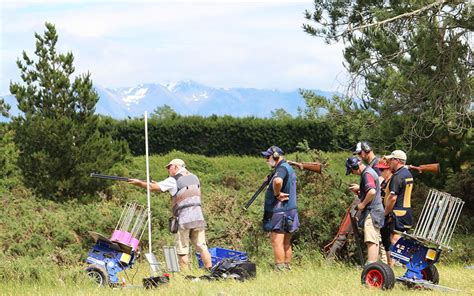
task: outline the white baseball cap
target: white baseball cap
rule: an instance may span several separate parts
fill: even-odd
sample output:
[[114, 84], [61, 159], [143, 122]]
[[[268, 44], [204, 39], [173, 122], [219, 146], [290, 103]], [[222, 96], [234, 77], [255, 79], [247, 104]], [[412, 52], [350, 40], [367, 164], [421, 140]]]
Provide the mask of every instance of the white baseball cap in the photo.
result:
[[165, 167], [167, 168], [171, 165], [177, 165], [175, 166], [185, 167], [185, 164], [183, 160], [179, 159], [174, 159], [170, 161]]
[[395, 150], [389, 155], [385, 156], [386, 159], [390, 159], [394, 158], [399, 159], [405, 161], [407, 160], [407, 157], [405, 152], [401, 150]]

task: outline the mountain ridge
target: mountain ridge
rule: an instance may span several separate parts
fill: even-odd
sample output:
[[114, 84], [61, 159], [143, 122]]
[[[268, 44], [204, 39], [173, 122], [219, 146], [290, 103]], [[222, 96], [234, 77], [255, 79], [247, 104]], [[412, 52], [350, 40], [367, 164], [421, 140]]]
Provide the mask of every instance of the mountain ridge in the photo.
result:
[[[280, 108], [285, 110], [290, 114], [296, 117], [298, 107], [305, 107], [305, 102], [298, 90], [288, 91], [281, 91], [277, 89], [239, 88], [220, 88], [204, 85], [192, 80], [187, 81], [160, 83], [144, 83], [130, 87], [107, 88], [100, 85], [93, 85], [99, 96], [99, 100], [96, 106], [96, 113], [110, 116], [116, 119], [124, 119], [130, 117], [141, 117], [145, 111], [151, 114], [156, 108], [166, 104], [176, 111], [179, 115], [199, 115], [203, 116], [218, 115], [228, 115], [238, 117], [252, 116], [259, 117], [270, 117], [273, 110]], [[13, 117], [19, 114], [15, 99], [13, 95], [2, 96], [12, 107], [10, 113]], [[330, 98], [337, 92], [314, 90], [316, 94]]]

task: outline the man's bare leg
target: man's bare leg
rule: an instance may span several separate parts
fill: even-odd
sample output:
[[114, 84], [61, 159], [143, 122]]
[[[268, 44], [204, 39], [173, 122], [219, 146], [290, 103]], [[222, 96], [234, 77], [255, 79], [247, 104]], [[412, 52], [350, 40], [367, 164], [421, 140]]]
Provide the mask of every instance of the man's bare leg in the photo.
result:
[[184, 271], [188, 270], [188, 266], [189, 262], [188, 255], [186, 254], [184, 255], [178, 255], [179, 263], [181, 271]]
[[370, 242], [366, 242], [367, 247], [368, 251], [368, 258], [367, 263], [371, 263], [376, 262], [378, 261], [379, 253], [379, 245], [375, 243]]
[[285, 263], [285, 257], [284, 240], [284, 236], [286, 236], [282, 233], [272, 232], [270, 234], [270, 238], [273, 251], [275, 264], [278, 264]]
[[203, 248], [197, 247], [195, 248], [200, 252], [202, 261], [205, 268], [207, 269], [211, 269], [212, 265], [212, 261], [211, 256], [207, 248]]
[[286, 267], [289, 269], [291, 269], [292, 252], [292, 248], [291, 243], [292, 234], [290, 233], [285, 233], [284, 235], [284, 239], [283, 243], [285, 256], [284, 262], [286, 263]]

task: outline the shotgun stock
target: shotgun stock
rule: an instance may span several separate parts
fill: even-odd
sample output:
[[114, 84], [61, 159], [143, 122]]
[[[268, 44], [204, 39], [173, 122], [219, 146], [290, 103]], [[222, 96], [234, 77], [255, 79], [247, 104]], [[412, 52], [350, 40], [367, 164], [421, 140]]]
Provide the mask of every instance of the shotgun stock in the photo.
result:
[[288, 164], [295, 166], [302, 170], [307, 170], [311, 171], [322, 174], [322, 166], [320, 163], [316, 162], [301, 162], [301, 163], [293, 161], [287, 160]]
[[267, 187], [271, 180], [275, 172], [274, 171], [267, 175], [267, 176], [265, 180], [260, 186], [257, 190], [252, 196], [247, 203], [243, 206], [243, 210], [247, 211], [250, 206], [265, 188]]
[[408, 165], [408, 168], [417, 170], [420, 173], [426, 172], [435, 173], [439, 173], [440, 171], [440, 164], [438, 163], [435, 163], [431, 164], [427, 164], [416, 166], [412, 165]]

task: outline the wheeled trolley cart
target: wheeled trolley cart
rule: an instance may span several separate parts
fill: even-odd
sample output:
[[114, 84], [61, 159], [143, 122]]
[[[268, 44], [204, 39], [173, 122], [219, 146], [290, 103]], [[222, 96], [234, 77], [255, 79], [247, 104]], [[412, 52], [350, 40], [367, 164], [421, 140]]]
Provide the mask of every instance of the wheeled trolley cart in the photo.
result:
[[363, 284], [373, 287], [385, 289], [392, 289], [396, 281], [401, 282], [411, 287], [423, 287], [433, 289], [452, 290], [449, 288], [438, 285], [439, 281], [439, 274], [435, 265], [439, 261], [442, 251], [450, 251], [453, 249], [449, 245], [451, 239], [462, 209], [464, 205], [464, 201], [449, 194], [431, 189], [426, 200], [413, 234], [399, 233], [402, 237], [391, 248], [391, 257], [406, 266], [406, 273], [402, 276], [395, 278], [393, 271], [388, 265], [379, 262], [366, 265], [362, 273], [361, 278]]
[[89, 253], [86, 262], [90, 265], [86, 267], [87, 274], [95, 280], [100, 285], [110, 285], [119, 284], [119, 280], [117, 274], [121, 271], [131, 268], [135, 261], [140, 239], [143, 233], [147, 219], [147, 209], [144, 207], [135, 203], [126, 203], [116, 227], [110, 239], [104, 235], [94, 232], [89, 232], [96, 243]]

